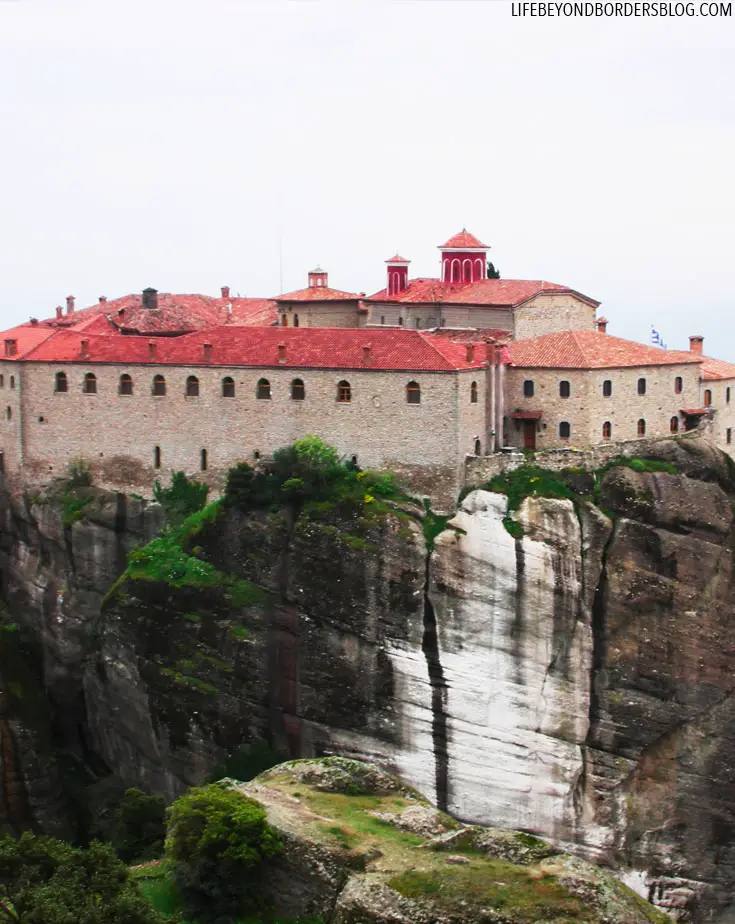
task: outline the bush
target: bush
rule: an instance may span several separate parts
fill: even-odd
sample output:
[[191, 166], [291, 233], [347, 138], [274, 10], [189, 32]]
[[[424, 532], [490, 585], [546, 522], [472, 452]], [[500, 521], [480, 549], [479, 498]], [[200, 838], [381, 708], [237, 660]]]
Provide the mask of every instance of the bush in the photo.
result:
[[170, 488], [163, 488], [157, 479], [154, 484], [154, 497], [162, 506], [167, 523], [172, 526], [180, 525], [187, 517], [201, 510], [205, 507], [209, 489], [207, 485], [187, 478], [183, 471], [173, 472]]
[[171, 862], [175, 878], [187, 905], [198, 915], [214, 918], [263, 907], [262, 866], [266, 860], [277, 855], [282, 849], [282, 843], [276, 831], [269, 826], [264, 808], [256, 801], [222, 784], [212, 784], [190, 791], [172, 804], [167, 813], [168, 828], [166, 851]]
[[109, 835], [110, 841], [120, 859], [127, 863], [142, 862], [162, 857], [165, 834], [164, 820], [165, 816], [165, 803], [161, 797], [147, 794], [136, 788], [127, 789], [113, 814]]
[[506, 494], [508, 498], [508, 514], [518, 509], [525, 497], [530, 496], [539, 496], [563, 499], [574, 499], [574, 494], [562, 478], [553, 472], [535, 465], [526, 464], [506, 474], [494, 476], [484, 488], [489, 491]]
[[93, 481], [92, 472], [89, 464], [84, 458], [72, 458], [67, 465], [67, 479], [69, 486], [73, 488], [80, 487], [88, 487], [92, 485]]
[[79, 849], [58, 840], [25, 833], [18, 840], [6, 835], [0, 839], [0, 913], [5, 921], [37, 924], [163, 924], [163, 919], [139, 893], [137, 889], [128, 879], [128, 871], [115, 855], [111, 846], [93, 842], [88, 850]]

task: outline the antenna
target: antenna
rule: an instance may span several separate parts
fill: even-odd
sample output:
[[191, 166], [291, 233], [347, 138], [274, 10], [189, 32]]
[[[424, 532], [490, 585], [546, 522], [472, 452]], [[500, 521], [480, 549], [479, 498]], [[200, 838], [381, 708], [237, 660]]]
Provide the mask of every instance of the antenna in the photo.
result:
[[283, 293], [284, 289], [283, 278], [283, 246], [282, 235], [279, 231], [278, 239], [279, 259], [279, 292]]

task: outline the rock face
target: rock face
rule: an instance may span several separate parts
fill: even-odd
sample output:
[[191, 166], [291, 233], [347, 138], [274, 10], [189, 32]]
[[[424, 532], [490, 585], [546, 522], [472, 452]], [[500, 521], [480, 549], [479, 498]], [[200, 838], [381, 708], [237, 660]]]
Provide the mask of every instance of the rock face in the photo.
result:
[[[234, 602], [226, 594], [138, 581], [124, 583], [100, 613], [101, 600], [123, 567], [127, 550], [153, 535], [161, 522], [157, 507], [101, 492], [84, 520], [64, 529], [55, 506], [4, 499], [0, 558], [10, 616], [33, 640], [50, 715], [51, 740], [39, 730], [35, 755], [60, 748], [94, 775], [117, 771], [125, 781], [172, 796], [206, 779], [228, 756], [258, 741], [285, 757], [338, 754], [366, 759], [398, 774], [462, 821], [532, 831], [590, 859], [618, 867], [632, 886], [683, 920], [711, 921], [731, 903], [735, 884], [735, 770], [732, 486], [720, 457], [687, 456], [674, 445], [664, 452], [693, 477], [612, 468], [602, 479], [597, 504], [528, 497], [515, 513], [511, 536], [506, 525], [506, 497], [479, 490], [470, 493], [428, 553], [417, 508], [389, 513], [366, 535], [356, 535], [354, 522], [326, 522], [274, 512], [247, 516], [230, 513], [198, 539], [205, 560], [263, 590], [248, 600]], [[58, 790], [58, 779], [34, 797], [38, 821]]]

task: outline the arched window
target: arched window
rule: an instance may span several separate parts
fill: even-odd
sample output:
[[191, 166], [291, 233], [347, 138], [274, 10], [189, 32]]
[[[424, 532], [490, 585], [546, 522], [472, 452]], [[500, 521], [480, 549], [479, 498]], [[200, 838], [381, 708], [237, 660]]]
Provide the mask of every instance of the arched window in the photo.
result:
[[533, 380], [525, 380], [523, 384], [523, 391], [524, 397], [533, 397], [535, 393], [535, 384]]
[[86, 373], [83, 382], [83, 392], [86, 394], [97, 394], [97, 383], [96, 376], [92, 373]]
[[637, 391], [638, 395], [646, 395], [646, 378], [639, 378], [637, 384]]
[[296, 312], [294, 315], [293, 322], [293, 326], [295, 327], [299, 327], [299, 316]]
[[166, 381], [163, 375], [158, 375], [154, 376], [152, 386], [152, 396], [166, 396]]
[[160, 446], [154, 446], [154, 469], [161, 469], [161, 451]]
[[683, 390], [683, 380], [681, 376], [677, 376], [674, 381], [674, 392], [677, 394], [681, 394]]
[[186, 388], [185, 393], [187, 397], [199, 397], [199, 379], [195, 376], [188, 376], [186, 382]]
[[571, 434], [571, 426], [569, 422], [563, 421], [559, 425], [559, 437], [562, 439], [569, 439]]
[[602, 393], [604, 397], [610, 397], [612, 394], [612, 380], [603, 380]]
[[646, 423], [645, 419], [640, 418], [637, 423], [637, 436], [641, 437], [645, 436], [646, 430]]
[[560, 397], [565, 398], [569, 398], [571, 393], [571, 389], [570, 382], [565, 380], [561, 380], [559, 384], [559, 391]]
[[470, 259], [465, 259], [463, 262], [463, 280], [466, 282], [471, 281], [472, 277], [472, 264]]
[[712, 393], [711, 389], [705, 389], [703, 399], [704, 406], [707, 407], [711, 406], [712, 402]]
[[227, 376], [222, 379], [222, 397], [231, 398], [235, 398], [235, 383], [232, 377]]
[[420, 387], [418, 383], [414, 381], [410, 381], [406, 386], [406, 399], [407, 403], [416, 404], [420, 404], [421, 400], [421, 396]]
[[351, 387], [349, 381], [343, 380], [337, 384], [337, 401], [341, 403], [347, 403], [351, 402]]
[[472, 381], [470, 388], [470, 403], [478, 403], [478, 394], [477, 381]]
[[58, 393], [66, 393], [68, 390], [68, 386], [67, 377], [65, 372], [57, 372], [55, 375], [55, 386], [54, 390]]
[[610, 421], [603, 422], [602, 431], [602, 437], [606, 440], [610, 440], [612, 436], [612, 425]]
[[200, 452], [200, 470], [206, 471], [208, 467], [208, 456], [206, 448], [202, 448]]
[[460, 260], [456, 258], [452, 260], [451, 267], [451, 282], [460, 282]]
[[305, 400], [305, 386], [303, 380], [297, 378], [291, 381], [291, 400], [301, 401]]
[[120, 395], [133, 395], [133, 380], [129, 374], [120, 375], [118, 391]]
[[670, 420], [670, 433], [677, 433], [679, 430], [679, 420], [678, 416], [672, 416]]
[[474, 454], [479, 457], [482, 453], [482, 445], [479, 438], [475, 440], [474, 449]]
[[288, 326], [288, 317], [285, 313], [281, 315], [281, 326], [286, 327]]
[[269, 400], [271, 397], [271, 388], [269, 380], [262, 378], [257, 382], [256, 394], [256, 398], [262, 400]]

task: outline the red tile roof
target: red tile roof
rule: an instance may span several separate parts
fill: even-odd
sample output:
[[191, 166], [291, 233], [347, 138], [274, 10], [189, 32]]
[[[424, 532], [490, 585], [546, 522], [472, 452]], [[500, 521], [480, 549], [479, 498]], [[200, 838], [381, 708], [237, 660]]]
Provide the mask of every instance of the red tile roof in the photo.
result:
[[508, 348], [512, 365], [522, 367], [558, 368], [569, 369], [578, 368], [582, 369], [651, 366], [696, 363], [702, 358], [688, 351], [671, 351], [645, 345], [589, 330], [553, 332], [539, 337], [510, 342]]
[[277, 320], [276, 306], [273, 300], [258, 298], [218, 298], [197, 294], [175, 294], [159, 292], [157, 298], [158, 307], [154, 309], [142, 308], [142, 296], [138, 294], [127, 295], [120, 298], [99, 303], [64, 316], [59, 320], [53, 318], [48, 321], [54, 326], [69, 327], [79, 330], [87, 328], [98, 318], [109, 317], [114, 325], [122, 330], [144, 334], [176, 334], [222, 324], [257, 325], [273, 323]]
[[391, 258], [385, 261], [386, 263], [393, 264], [401, 263], [406, 264], [410, 263], [410, 261], [403, 257], [397, 254]]
[[487, 250], [488, 246], [484, 244], [472, 234], [465, 229], [453, 236], [440, 247], [440, 249], [460, 249], [464, 250], [471, 249], [480, 249]]
[[280, 295], [275, 298], [275, 302], [310, 302], [333, 301], [350, 301], [359, 300], [362, 296], [359, 294], [351, 293], [324, 286], [309, 286], [309, 287]]
[[383, 289], [371, 296], [368, 301], [377, 302], [404, 303], [436, 303], [462, 305], [493, 306], [504, 306], [515, 307], [539, 294], [571, 294], [595, 306], [598, 302], [568, 287], [545, 281], [500, 279], [486, 279], [460, 284], [446, 283], [434, 278], [418, 278], [409, 281], [407, 288], [393, 295], [388, 295], [387, 289]]
[[699, 355], [702, 360], [702, 378], [705, 380], [720, 380], [735, 379], [735, 365], [727, 362], [699, 354], [692, 353], [692, 355]]
[[[132, 335], [114, 334], [82, 336], [74, 330], [59, 329], [27, 357], [29, 361], [52, 363], [68, 362], [171, 365], [195, 365], [305, 368], [446, 371], [481, 368], [485, 360], [485, 350], [475, 350], [476, 358], [468, 363], [466, 345], [420, 331], [367, 328], [360, 329], [257, 327], [225, 326], [175, 337], [157, 338], [155, 342], [156, 356], [152, 359], [149, 353], [149, 338]], [[81, 340], [87, 340], [88, 359], [81, 360]], [[204, 344], [212, 344], [211, 360], [204, 360]], [[279, 347], [285, 345], [285, 362], [279, 361]]]
[[11, 356], [5, 356], [4, 345], [0, 346], [0, 360], [21, 360], [30, 352], [55, 333], [55, 329], [41, 322], [36, 327], [27, 323], [5, 331], [2, 335], [2, 340], [16, 340], [16, 353]]

